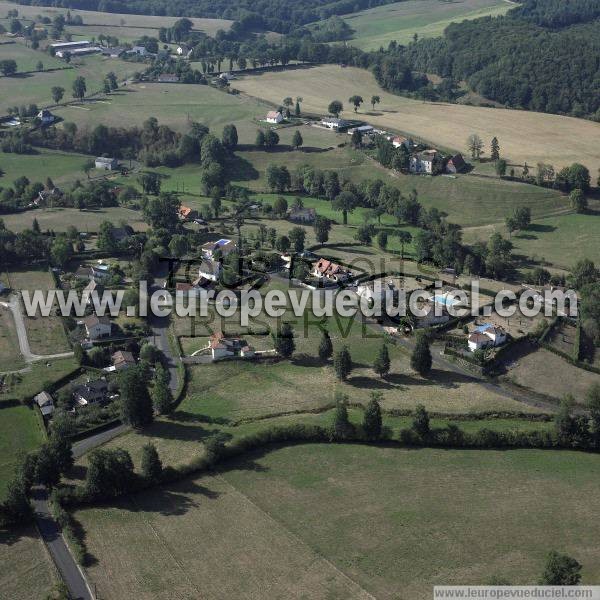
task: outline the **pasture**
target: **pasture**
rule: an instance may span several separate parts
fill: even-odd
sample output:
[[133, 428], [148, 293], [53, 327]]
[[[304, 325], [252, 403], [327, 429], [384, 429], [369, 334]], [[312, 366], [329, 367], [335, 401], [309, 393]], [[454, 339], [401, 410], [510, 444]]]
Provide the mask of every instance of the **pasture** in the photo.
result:
[[[81, 16], [85, 28], [90, 28], [87, 34], [91, 37], [97, 34], [98, 29], [106, 35], [112, 35], [120, 39], [119, 28], [149, 29], [156, 30], [153, 36], [158, 37], [158, 28], [163, 27], [170, 27], [177, 21], [179, 17], [112, 13], [82, 10], [70, 9], [71, 16]], [[15, 7], [13, 3], [2, 1], [0, 5], [0, 14], [4, 15], [10, 10], [17, 8], [20, 18], [34, 19], [39, 15], [52, 18], [58, 14], [66, 15], [67, 10], [59, 8], [38, 6], [19, 5]], [[194, 30], [203, 32], [213, 37], [219, 29], [228, 30], [232, 22], [224, 19], [210, 19], [190, 17], [194, 25]], [[67, 30], [71, 31], [71, 26], [67, 26]], [[140, 33], [139, 38], [145, 33]]]
[[[600, 225], [600, 213], [596, 212], [585, 214], [578, 214], [570, 212], [566, 213], [534, 218], [532, 224], [525, 230], [512, 235], [511, 240], [515, 248], [515, 252], [530, 257], [535, 260], [544, 260], [558, 267], [569, 269], [581, 258], [589, 258], [597, 263], [600, 262], [600, 244], [598, 244], [598, 229]], [[464, 238], [467, 243], [472, 243], [479, 240], [486, 240], [495, 231], [500, 231], [504, 236], [508, 236], [504, 223], [478, 227], [466, 228], [464, 232]], [[566, 197], [563, 202], [566, 207], [567, 201]]]
[[14, 473], [15, 469], [25, 454], [41, 445], [44, 440], [39, 421], [37, 420], [33, 410], [25, 406], [12, 402], [0, 401], [0, 499], [4, 498], [8, 484]]
[[415, 34], [420, 38], [439, 37], [450, 23], [474, 19], [486, 16], [495, 16], [505, 14], [511, 7], [512, 3], [505, 0], [464, 0], [449, 2], [441, 0], [409, 0], [377, 7], [351, 14], [343, 17], [347, 24], [355, 30], [351, 44], [365, 50], [377, 50], [381, 46], [386, 47], [392, 40], [405, 45], [412, 41]]
[[108, 600], [132, 593], [137, 598], [196, 597], [201, 593], [206, 598], [238, 597], [341, 598], [430, 598], [433, 584], [487, 583], [493, 575], [518, 584], [533, 584], [539, 578], [547, 552], [554, 548], [576, 557], [583, 565], [583, 583], [594, 583], [600, 574], [597, 527], [593, 516], [600, 508], [598, 489], [599, 457], [574, 452], [409, 450], [351, 445], [325, 445], [315, 444], [276, 449], [251, 455], [224, 466], [219, 472], [123, 499], [113, 505], [81, 509], [75, 515], [85, 529], [88, 548], [96, 562], [87, 570], [101, 597]]
[[2, 566], [0, 573], [0, 596], [5, 599], [18, 600], [46, 600], [52, 596], [48, 595], [59, 580], [53, 563], [41, 539], [35, 526], [31, 525], [24, 528], [9, 532], [0, 532], [0, 562]]
[[[253, 143], [256, 136], [257, 123], [252, 123], [253, 118], [264, 114], [268, 109], [264, 103], [254, 99], [242, 98], [220, 91], [208, 86], [188, 84], [163, 84], [146, 82], [137, 84], [129, 84], [99, 101], [86, 102], [84, 106], [72, 105], [62, 107], [54, 112], [66, 121], [74, 122], [81, 127], [93, 127], [99, 123], [109, 126], [141, 126], [148, 117], [156, 117], [161, 124], [168, 125], [180, 131], [185, 131], [189, 126], [190, 120], [206, 124], [219, 136], [224, 125], [233, 122], [239, 129], [240, 143]], [[136, 64], [131, 62], [132, 70], [136, 70]], [[110, 69], [106, 66], [102, 76]], [[112, 64], [124, 62], [112, 60]]]
[[[41, 107], [54, 105], [51, 93], [51, 88], [56, 86], [65, 88], [64, 102], [72, 100], [72, 86], [75, 79], [80, 75], [86, 79], [87, 95], [101, 92], [105, 75], [112, 70], [120, 80], [126, 78], [139, 69], [139, 65], [98, 55], [90, 55], [72, 60], [70, 66], [74, 68], [52, 71], [36, 72], [21, 76], [3, 77], [0, 89], [0, 111], [3, 115], [9, 107], [25, 105], [34, 103]], [[85, 103], [71, 107], [72, 111], [88, 112]], [[39, 55], [39, 60], [45, 63], [49, 56], [41, 51], [33, 51]]]
[[7, 228], [14, 231], [21, 231], [31, 227], [34, 218], [38, 220], [41, 230], [65, 231], [69, 226], [75, 226], [80, 232], [97, 232], [101, 223], [105, 221], [109, 221], [118, 226], [123, 220], [137, 231], [143, 231], [147, 229], [147, 225], [143, 220], [141, 212], [121, 207], [108, 207], [104, 208], [81, 210], [73, 208], [43, 208], [15, 214], [6, 215], [2, 217]]
[[[17, 64], [17, 73], [23, 73], [31, 71], [36, 71], [37, 64], [40, 60], [43, 64], [45, 69], [54, 68], [63, 68], [67, 65], [62, 61], [38, 50], [33, 49], [21, 42], [15, 41], [14, 43], [4, 44], [0, 44], [0, 60], [15, 60]], [[3, 86], [8, 80], [3, 76], [2, 81]]]
[[564, 359], [545, 349], [541, 348], [522, 356], [515, 357], [514, 365], [509, 368], [507, 377], [524, 387], [557, 399], [561, 399], [568, 395], [572, 395], [576, 402], [583, 404], [585, 400], [585, 394], [592, 385], [600, 380], [600, 376], [595, 373], [581, 369], [569, 363]]
[[50, 176], [57, 185], [73, 182], [78, 179], [84, 180], [83, 164], [91, 158], [82, 154], [61, 152], [42, 149], [37, 153], [29, 155], [25, 154], [4, 153], [0, 152], [0, 165], [4, 174], [0, 177], [0, 186], [7, 187], [15, 180], [21, 176], [25, 176], [32, 181], [39, 181], [44, 182], [46, 177]]
[[17, 370], [22, 368], [26, 365], [18, 351], [19, 346], [13, 317], [8, 308], [0, 307], [0, 373]]
[[[356, 68], [329, 65], [318, 67], [266, 73], [259, 75], [243, 75], [234, 86], [251, 96], [264, 99], [277, 104], [286, 96], [301, 96], [304, 100], [302, 107], [304, 111], [326, 114], [328, 103], [335, 98], [341, 100], [347, 109], [341, 115], [348, 118], [354, 115], [348, 103], [348, 97], [358, 93], [368, 102], [373, 94], [381, 96], [381, 102], [373, 112], [367, 103], [357, 115], [372, 124], [418, 137], [436, 144], [466, 153], [466, 139], [472, 133], [477, 133], [488, 144], [494, 135], [499, 139], [502, 155], [512, 163], [534, 165], [538, 162], [546, 162], [558, 167], [577, 161], [583, 163], [595, 173], [600, 162], [600, 124], [575, 118], [531, 112], [419, 101], [387, 93], [380, 88], [369, 71]], [[555, 144], [556, 138], [561, 139], [561, 144]]]

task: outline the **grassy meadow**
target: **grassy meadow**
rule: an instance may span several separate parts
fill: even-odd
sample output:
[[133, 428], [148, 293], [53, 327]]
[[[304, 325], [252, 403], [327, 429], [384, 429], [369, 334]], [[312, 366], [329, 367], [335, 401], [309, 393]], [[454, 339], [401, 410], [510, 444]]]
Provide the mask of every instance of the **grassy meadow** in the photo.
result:
[[466, 139], [472, 133], [477, 133], [487, 144], [495, 135], [499, 140], [502, 153], [511, 163], [535, 165], [539, 162], [551, 163], [558, 167], [577, 161], [583, 163], [595, 173], [600, 162], [600, 124], [575, 118], [516, 110], [488, 108], [413, 100], [385, 92], [378, 86], [371, 72], [357, 68], [328, 65], [318, 67], [242, 76], [234, 86], [251, 96], [264, 99], [277, 104], [286, 96], [303, 97], [303, 110], [325, 114], [330, 101], [337, 98], [345, 104], [346, 110], [341, 116], [350, 117], [354, 114], [348, 103], [348, 98], [357, 93], [367, 100], [374, 94], [381, 96], [381, 102], [374, 112], [365, 104], [357, 115], [374, 125], [399, 131], [448, 148], [466, 152]]
[[434, 584], [487, 583], [493, 575], [518, 584], [533, 584], [539, 578], [547, 552], [554, 548], [576, 557], [583, 565], [583, 583], [595, 583], [600, 573], [598, 531], [593, 516], [600, 508], [597, 480], [600, 467], [597, 456], [573, 452], [409, 450], [348, 445], [315, 445], [288, 447], [251, 455], [224, 466], [219, 472], [120, 500], [115, 505], [81, 509], [75, 515], [85, 529], [87, 548], [96, 561], [87, 571], [103, 599], [121, 598], [126, 592], [140, 598], [195, 597], [201, 592], [205, 598], [239, 597], [338, 598], [429, 598]]
[[4, 498], [6, 487], [14, 473], [16, 467], [23, 456], [43, 443], [44, 439], [40, 424], [35, 415], [33, 410], [25, 406], [0, 400], [0, 499]]
[[9, 532], [4, 531], [0, 532], [0, 562], [3, 568], [0, 572], [0, 597], [13, 600], [48, 600], [51, 589], [58, 583], [58, 576], [54, 565], [35, 527], [31, 525], [24, 528]]
[[386, 47], [392, 41], [396, 41], [400, 44], [408, 44], [416, 33], [419, 38], [439, 37], [450, 23], [490, 16], [504, 15], [511, 7], [512, 3], [505, 0], [462, 0], [450, 2], [443, 0], [409, 0], [404, 2], [398, 2], [350, 14], [343, 17], [347, 24], [355, 30], [350, 44], [365, 50], [376, 50], [382, 46]]

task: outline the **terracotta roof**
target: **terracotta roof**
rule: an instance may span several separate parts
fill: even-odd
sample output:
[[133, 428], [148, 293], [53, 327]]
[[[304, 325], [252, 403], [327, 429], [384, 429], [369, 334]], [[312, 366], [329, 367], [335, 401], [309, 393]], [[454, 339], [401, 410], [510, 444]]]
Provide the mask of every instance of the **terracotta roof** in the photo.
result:
[[268, 120], [269, 118], [273, 119], [276, 119], [278, 115], [280, 115], [282, 114], [278, 111], [269, 111], [266, 116]]
[[490, 341], [488, 336], [482, 333], [476, 332], [470, 335], [468, 339], [469, 342], [477, 343], [484, 342], [488, 343]]

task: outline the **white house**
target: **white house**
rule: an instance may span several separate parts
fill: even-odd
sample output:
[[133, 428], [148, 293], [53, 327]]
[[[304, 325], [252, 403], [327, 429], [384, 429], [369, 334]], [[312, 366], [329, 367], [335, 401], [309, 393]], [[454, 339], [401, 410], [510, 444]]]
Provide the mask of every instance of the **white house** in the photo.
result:
[[117, 158], [103, 157], [97, 157], [95, 160], [95, 169], [112, 170], [116, 170], [119, 165]]
[[433, 174], [434, 166], [438, 153], [436, 150], [431, 149], [415, 154], [410, 157], [410, 161], [409, 170], [414, 173], [422, 173]]
[[219, 263], [209, 262], [203, 261], [200, 266], [198, 272], [199, 278], [204, 279], [208, 281], [216, 282], [220, 275], [221, 270], [221, 266]]
[[111, 336], [112, 326], [109, 318], [105, 316], [99, 317], [96, 315], [90, 315], [81, 322], [84, 326], [86, 331], [86, 334], [89, 340], [96, 340]]
[[218, 240], [214, 242], [208, 242], [202, 245], [201, 249], [204, 257], [212, 261], [214, 258], [216, 252], [219, 251], [223, 257], [227, 255], [231, 252], [235, 250], [237, 246], [235, 242], [231, 240], [223, 238]]
[[176, 51], [177, 55], [189, 57], [190, 56], [192, 51], [187, 45], [183, 44], [182, 44], [177, 47]]
[[226, 72], [224, 72], [219, 75], [219, 79], [220, 79], [227, 82], [231, 80], [235, 80], [236, 78], [236, 76], [234, 74]]
[[282, 122], [283, 120], [283, 116], [281, 112], [279, 111], [269, 111], [266, 116], [265, 120], [269, 123], [277, 124]]
[[40, 111], [39, 112], [37, 116], [37, 117], [40, 121], [42, 125], [48, 125], [54, 122], [55, 121], [55, 117], [49, 110], [45, 109], [44, 109]]
[[349, 122], [343, 119], [338, 118], [334, 117], [323, 117], [320, 123], [321, 125], [330, 129], [338, 131], [343, 128], [348, 127]]
[[41, 413], [44, 417], [48, 417], [52, 415], [54, 411], [53, 397], [46, 391], [43, 391], [36, 395], [33, 399], [40, 409]]
[[244, 339], [236, 337], [227, 338], [220, 332], [216, 332], [210, 337], [209, 347], [211, 351], [213, 361], [228, 358], [252, 358], [255, 354], [255, 349], [247, 344]]
[[491, 323], [486, 323], [477, 327], [476, 327], [468, 339], [468, 347], [473, 352], [480, 349], [488, 347], [496, 347], [507, 341], [507, 335], [504, 329]]

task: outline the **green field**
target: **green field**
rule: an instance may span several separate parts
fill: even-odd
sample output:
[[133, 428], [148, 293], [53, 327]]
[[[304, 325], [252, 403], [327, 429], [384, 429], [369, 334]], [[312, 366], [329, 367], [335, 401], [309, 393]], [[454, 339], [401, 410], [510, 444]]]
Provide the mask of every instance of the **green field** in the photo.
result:
[[0, 178], [0, 186], [7, 187], [20, 177], [25, 176], [32, 181], [44, 182], [49, 175], [57, 185], [72, 183], [77, 179], [84, 180], [86, 176], [82, 170], [83, 164], [91, 158], [83, 154], [58, 152], [44, 149], [33, 155], [26, 155], [0, 152], [0, 166], [4, 174]]
[[14, 371], [25, 367], [25, 363], [18, 351], [18, 340], [12, 314], [8, 308], [0, 307], [0, 372]]
[[[63, 87], [65, 91], [64, 101], [72, 101], [72, 83], [79, 75], [86, 79], [87, 95], [102, 91], [103, 80], [109, 71], [113, 71], [119, 79], [126, 78], [139, 69], [138, 65], [116, 59], [112, 59], [98, 55], [92, 55], [74, 59], [69, 63], [73, 68], [54, 71], [38, 72], [32, 73], [25, 76], [3, 77], [0, 89], [0, 113], [4, 114], [8, 108], [34, 103], [41, 107], [54, 104], [51, 94], [51, 88], [55, 86]], [[45, 65], [50, 56], [44, 52], [31, 50], [38, 58], [31, 57], [27, 60], [41, 60]], [[79, 104], [69, 110], [84, 112], [90, 110], [85, 106]], [[0, 46], [0, 55], [6, 46]]]
[[[512, 236], [512, 241], [515, 247], [515, 252], [540, 260], [548, 261], [554, 265], [569, 269], [580, 258], [586, 257], [596, 262], [600, 262], [600, 244], [598, 244], [598, 229], [600, 225], [600, 213], [594, 212], [587, 214], [579, 214], [571, 213], [534, 219], [532, 224], [526, 231], [520, 232]], [[504, 224], [500, 223], [495, 225], [469, 228], [465, 230], [465, 241], [471, 243], [475, 241], [488, 239], [492, 232], [496, 230], [507, 236]]]
[[15, 405], [0, 400], [0, 498], [4, 497], [6, 487], [22, 457], [28, 452], [42, 444], [44, 437], [33, 410], [21, 405]]
[[442, 0], [408, 0], [365, 10], [343, 17], [346, 22], [355, 32], [350, 43], [364, 50], [376, 50], [381, 46], [385, 47], [394, 40], [401, 44], [408, 44], [416, 33], [420, 38], [439, 37], [450, 23], [487, 16], [495, 16], [505, 14], [514, 4], [505, 0], [456, 0], [452, 1]]
[[410, 450], [344, 445], [303, 445], [256, 454], [228, 465], [219, 473], [127, 498], [110, 507], [86, 508], [75, 513], [85, 530], [88, 549], [97, 562], [87, 571], [103, 599], [122, 598], [126, 590], [137, 598], [196, 597], [199, 593], [208, 598], [236, 597], [337, 598], [430, 598], [433, 584], [485, 584], [495, 575], [516, 584], [534, 584], [539, 578], [547, 552], [553, 548], [576, 557], [583, 565], [583, 582], [593, 584], [600, 575], [599, 530], [593, 517], [600, 507], [598, 490], [599, 457], [575, 452]]
[[[257, 124], [250, 121], [255, 117], [261, 117], [269, 110], [263, 102], [231, 95], [208, 86], [179, 84], [140, 83], [121, 88], [107, 99], [97, 102], [87, 103], [85, 107], [75, 105], [62, 107], [54, 112], [66, 121], [76, 122], [81, 127], [88, 126], [92, 127], [101, 122], [108, 126], [124, 126], [141, 125], [148, 117], [156, 117], [161, 124], [165, 124], [180, 130], [185, 130], [191, 121], [203, 122], [213, 128], [219, 136], [223, 126], [228, 123], [234, 123], [239, 127], [240, 143], [253, 143], [256, 136]], [[124, 62], [114, 60], [111, 64]]]
[[[12, 59], [17, 62], [17, 73], [25, 73], [31, 71], [36, 71], [38, 62], [41, 61], [45, 69], [60, 68], [67, 66], [64, 62], [41, 51], [32, 49], [21, 42], [15, 42], [8, 44], [0, 44], [0, 60], [7, 60]], [[7, 77], [2, 77], [2, 89], [8, 81]], [[31, 79], [27, 77], [25, 80]]]
[[14, 231], [19, 231], [31, 227], [34, 218], [37, 220], [42, 230], [50, 229], [56, 231], [64, 231], [73, 224], [80, 232], [97, 232], [100, 224], [104, 221], [109, 221], [116, 225], [123, 221], [130, 225], [136, 230], [141, 231], [146, 229], [148, 225], [144, 222], [140, 212], [121, 207], [110, 207], [94, 210], [81, 210], [70, 208], [38, 209], [18, 214], [4, 215], [2, 218], [7, 228]]

